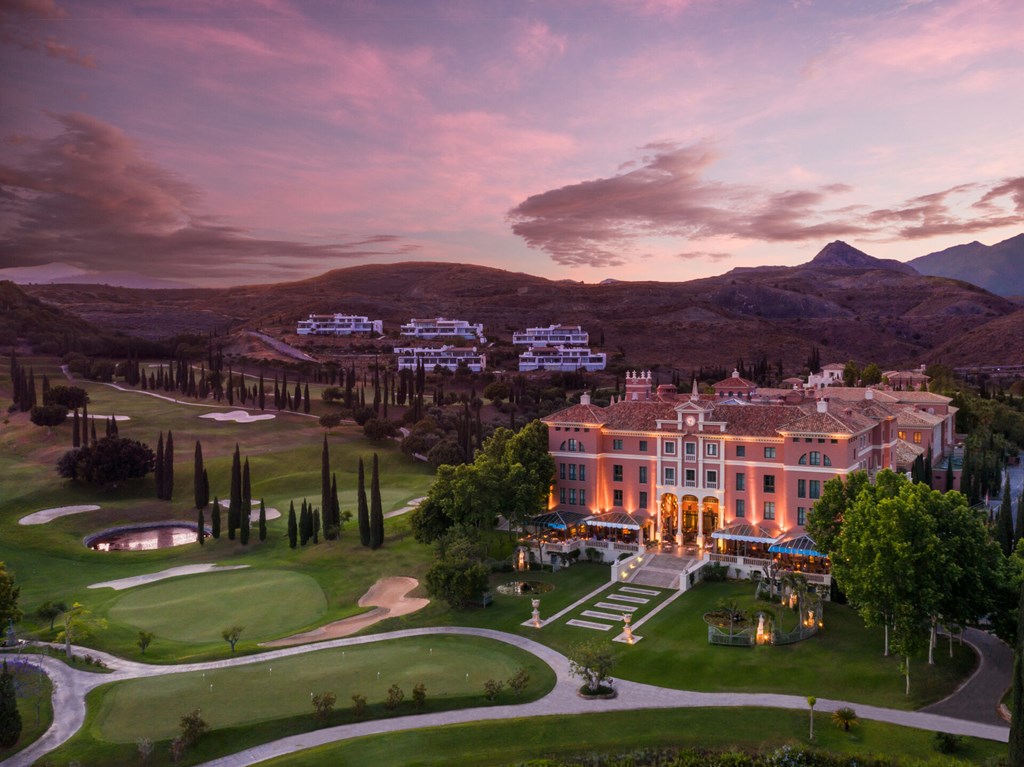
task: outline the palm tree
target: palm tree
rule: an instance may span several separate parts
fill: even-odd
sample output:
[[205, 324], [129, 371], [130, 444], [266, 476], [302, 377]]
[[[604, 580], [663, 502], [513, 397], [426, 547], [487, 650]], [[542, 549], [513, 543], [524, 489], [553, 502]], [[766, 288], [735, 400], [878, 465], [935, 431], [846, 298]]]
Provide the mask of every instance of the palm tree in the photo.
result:
[[845, 732], [849, 732], [851, 728], [859, 724], [859, 720], [855, 711], [851, 708], [847, 707], [843, 707], [833, 712], [832, 717], [832, 721], [836, 727], [841, 729]]

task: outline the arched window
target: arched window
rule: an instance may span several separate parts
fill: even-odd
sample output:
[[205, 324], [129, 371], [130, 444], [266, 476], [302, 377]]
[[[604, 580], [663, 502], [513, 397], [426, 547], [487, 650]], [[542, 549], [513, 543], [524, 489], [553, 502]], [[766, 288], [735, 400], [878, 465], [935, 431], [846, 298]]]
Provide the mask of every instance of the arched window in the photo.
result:
[[569, 452], [574, 452], [576, 451], [576, 447], [577, 441], [574, 439], [570, 439], [568, 442], [568, 448]]
[[800, 456], [799, 461], [798, 460], [799, 465], [806, 465], [807, 463], [807, 455], [806, 453]]
[[560, 445], [559, 450], [564, 452], [566, 449], [566, 442], [562, 441]]
[[824, 465], [827, 466], [832, 466], [832, 463], [830, 458], [827, 454], [825, 455], [824, 456]]
[[818, 451], [810, 451], [810, 464], [815, 466], [820, 465], [821, 461], [821, 453]]

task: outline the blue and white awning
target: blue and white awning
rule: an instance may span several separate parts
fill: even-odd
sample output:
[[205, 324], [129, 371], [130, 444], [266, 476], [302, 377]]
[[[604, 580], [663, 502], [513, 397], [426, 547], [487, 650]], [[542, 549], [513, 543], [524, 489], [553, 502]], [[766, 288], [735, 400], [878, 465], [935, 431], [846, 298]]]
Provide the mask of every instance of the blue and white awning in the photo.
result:
[[638, 530], [650, 519], [650, 515], [644, 511], [639, 511], [632, 514], [616, 511], [588, 517], [583, 521], [588, 526]]
[[537, 527], [545, 527], [550, 529], [565, 530], [579, 526], [588, 515], [579, 511], [556, 511], [543, 514], [532, 518], [528, 524]]
[[764, 523], [756, 524], [742, 523], [714, 531], [711, 535], [713, 539], [719, 539], [739, 541], [754, 543], [774, 543], [780, 536], [781, 532], [777, 527], [768, 525]]
[[769, 553], [787, 554], [808, 557], [819, 557], [823, 558], [826, 556], [817, 550], [817, 545], [813, 539], [805, 533], [801, 531], [785, 537], [781, 539], [769, 548]]

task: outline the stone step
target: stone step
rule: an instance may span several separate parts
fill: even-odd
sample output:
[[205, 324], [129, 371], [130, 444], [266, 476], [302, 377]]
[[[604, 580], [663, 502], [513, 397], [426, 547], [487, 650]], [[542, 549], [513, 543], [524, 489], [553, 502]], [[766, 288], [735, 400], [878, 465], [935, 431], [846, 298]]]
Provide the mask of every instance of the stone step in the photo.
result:
[[651, 568], [642, 568], [636, 572], [630, 583], [639, 585], [670, 589], [677, 589], [680, 576], [678, 572]]
[[672, 570], [678, 572], [684, 572], [694, 563], [695, 559], [688, 557], [685, 558], [668, 555], [656, 555], [649, 559], [645, 566], [654, 567], [659, 569]]

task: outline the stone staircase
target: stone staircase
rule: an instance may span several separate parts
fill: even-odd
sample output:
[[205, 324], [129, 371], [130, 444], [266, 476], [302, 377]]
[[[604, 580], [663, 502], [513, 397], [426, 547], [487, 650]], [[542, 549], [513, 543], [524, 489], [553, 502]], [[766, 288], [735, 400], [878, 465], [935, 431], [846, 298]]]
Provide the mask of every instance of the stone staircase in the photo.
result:
[[635, 571], [628, 582], [632, 584], [672, 589], [678, 589], [680, 585], [680, 578], [687, 569], [697, 561], [693, 558], [659, 554], [647, 558], [643, 565]]

